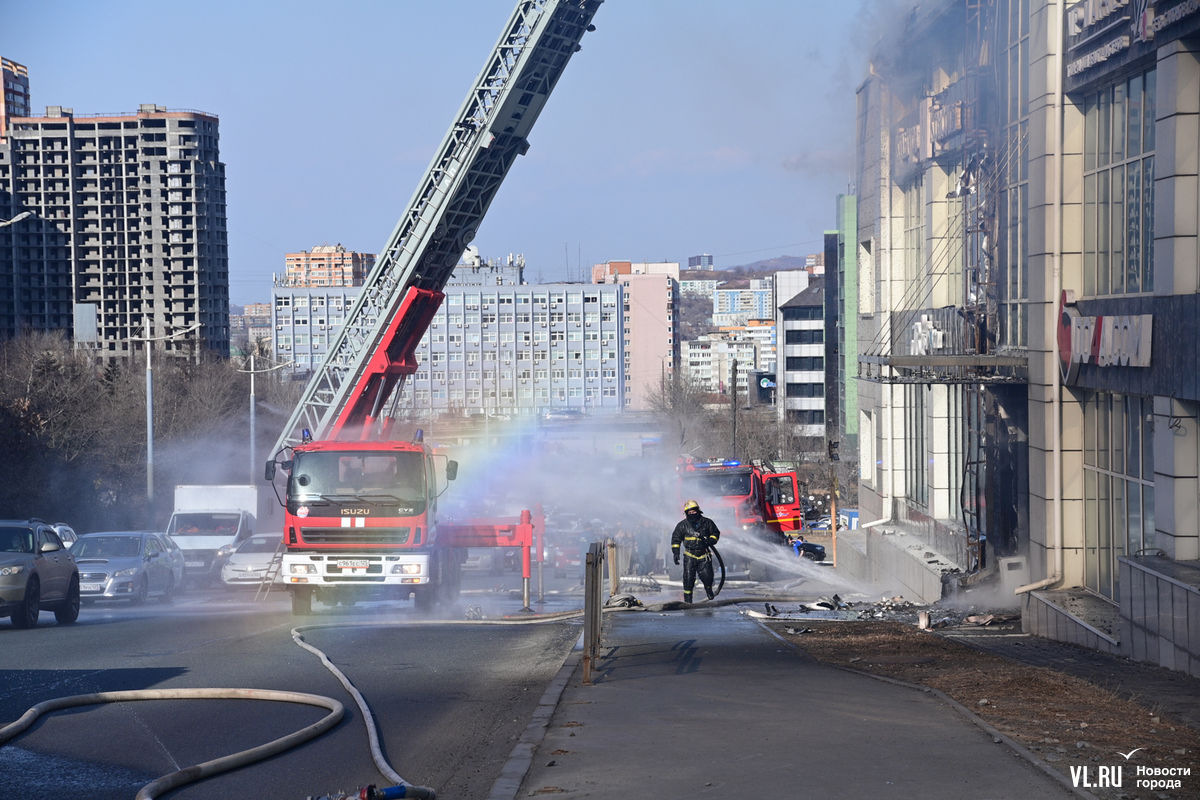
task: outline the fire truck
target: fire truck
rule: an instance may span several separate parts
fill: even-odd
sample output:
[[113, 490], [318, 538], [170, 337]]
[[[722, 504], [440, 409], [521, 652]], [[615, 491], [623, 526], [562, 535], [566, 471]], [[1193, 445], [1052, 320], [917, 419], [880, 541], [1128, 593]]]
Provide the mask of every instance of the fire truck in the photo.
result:
[[[445, 295], [441, 292], [515, 160], [529, 149], [528, 134], [586, 31], [596, 30], [590, 22], [603, 0], [520, 0], [373, 268], [342, 328], [333, 336], [326, 357], [313, 374], [266, 467], [266, 480], [273, 481], [278, 470], [286, 474], [284, 537], [279, 576], [291, 591], [294, 614], [310, 614], [313, 599], [328, 603], [378, 595], [413, 596], [419, 608], [456, 594], [463, 546], [479, 544], [485, 527], [438, 525], [438, 498], [457, 470], [457, 464], [434, 453], [419, 434], [407, 443], [391, 439], [402, 382], [419, 367], [414, 352]], [[494, 545], [506, 546], [518, 525], [495, 525]]]
[[[748, 463], [724, 459], [701, 460], [683, 459], [678, 466], [681, 503], [687, 500], [696, 500], [705, 514], [714, 520], [725, 535], [736, 541], [738, 536], [747, 533], [770, 544], [785, 545], [803, 529], [803, 510], [797, 473], [787, 465], [755, 460]], [[751, 566], [751, 572], [764, 572]]]

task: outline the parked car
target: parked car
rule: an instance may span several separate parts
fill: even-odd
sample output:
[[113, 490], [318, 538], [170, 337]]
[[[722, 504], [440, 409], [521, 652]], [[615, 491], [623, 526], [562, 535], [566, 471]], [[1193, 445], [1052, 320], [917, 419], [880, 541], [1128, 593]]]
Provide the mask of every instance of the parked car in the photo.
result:
[[51, 525], [39, 519], [0, 521], [0, 617], [9, 616], [16, 628], [31, 628], [37, 625], [41, 610], [53, 610], [58, 623], [74, 623], [78, 617], [80, 606], [80, 575], [73, 557]]
[[[257, 588], [261, 585], [282, 540], [282, 534], [258, 534], [247, 539], [237, 546], [229, 555], [221, 570], [221, 578], [226, 590], [234, 591], [240, 588]], [[282, 583], [278, 574], [275, 579], [275, 583]]]
[[70, 549], [78, 537], [72, 527], [64, 523], [53, 523], [51, 527], [53, 528], [66, 548]]
[[462, 566], [463, 571], [486, 573], [492, 575], [500, 575], [502, 571], [502, 555], [500, 551], [494, 548], [470, 548]]
[[583, 419], [584, 415], [582, 410], [574, 408], [556, 408], [544, 411], [541, 419], [551, 421], [562, 421]]
[[80, 570], [80, 590], [82, 598], [87, 601], [103, 599], [126, 599], [135, 604], [142, 603], [150, 596], [156, 596], [163, 604], [171, 601], [182, 577], [174, 554], [179, 548], [168, 545], [163, 534], [145, 531], [116, 531], [91, 533], [80, 536], [71, 551]]

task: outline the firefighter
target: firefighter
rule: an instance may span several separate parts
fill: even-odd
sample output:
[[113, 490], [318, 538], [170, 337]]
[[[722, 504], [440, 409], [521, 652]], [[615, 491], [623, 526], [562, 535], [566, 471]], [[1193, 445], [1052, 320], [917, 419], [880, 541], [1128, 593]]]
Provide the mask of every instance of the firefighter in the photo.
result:
[[680, 565], [682, 544], [684, 601], [691, 604], [696, 576], [699, 575], [705, 589], [708, 599], [713, 599], [712, 585], [714, 576], [710, 546], [715, 545], [720, 538], [720, 531], [712, 520], [702, 515], [700, 507], [696, 501], [690, 500], [684, 504], [685, 518], [677, 524], [672, 534], [672, 548], [675, 565]]

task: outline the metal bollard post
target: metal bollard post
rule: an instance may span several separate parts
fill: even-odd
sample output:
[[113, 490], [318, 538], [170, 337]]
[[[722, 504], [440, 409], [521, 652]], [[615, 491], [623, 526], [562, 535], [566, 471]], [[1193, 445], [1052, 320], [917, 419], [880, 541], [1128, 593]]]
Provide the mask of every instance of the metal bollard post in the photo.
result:
[[597, 544], [593, 542], [585, 556], [584, 573], [585, 588], [584, 593], [584, 606], [583, 663], [584, 669], [582, 685], [592, 685], [591, 674], [594, 664], [595, 650], [593, 646], [595, 631], [594, 607], [596, 603], [596, 588], [600, 579], [598, 566], [600, 562], [599, 549]]
[[610, 596], [618, 594], [620, 577], [617, 573], [618, 569], [617, 548], [616, 541], [610, 538], [606, 540], [606, 558], [608, 562], [608, 570], [610, 586]]

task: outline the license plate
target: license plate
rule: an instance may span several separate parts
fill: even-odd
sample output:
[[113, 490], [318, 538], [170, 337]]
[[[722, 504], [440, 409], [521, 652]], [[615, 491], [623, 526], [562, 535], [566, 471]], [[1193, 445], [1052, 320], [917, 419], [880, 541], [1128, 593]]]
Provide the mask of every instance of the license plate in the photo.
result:
[[204, 568], [206, 564], [202, 561], [186, 561], [185, 566], [189, 568]]
[[366, 559], [342, 559], [337, 561], [337, 566], [342, 569], [367, 569], [370, 565], [370, 561]]
[[80, 585], [80, 592], [98, 592], [102, 591], [102, 584], [85, 583]]

